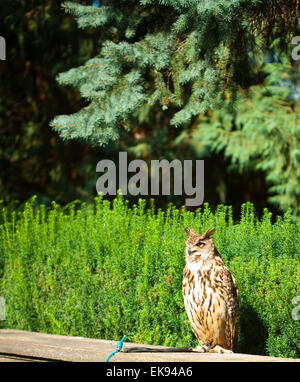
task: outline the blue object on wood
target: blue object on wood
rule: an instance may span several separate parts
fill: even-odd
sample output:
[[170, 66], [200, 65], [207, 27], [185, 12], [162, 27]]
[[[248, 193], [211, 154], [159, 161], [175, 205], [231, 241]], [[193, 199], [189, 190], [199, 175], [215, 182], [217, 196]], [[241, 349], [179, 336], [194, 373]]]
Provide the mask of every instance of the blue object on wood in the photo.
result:
[[123, 345], [123, 342], [126, 336], [124, 336], [117, 344], [117, 349], [110, 354], [106, 359], [105, 362], [109, 362], [109, 359], [115, 354], [121, 350]]

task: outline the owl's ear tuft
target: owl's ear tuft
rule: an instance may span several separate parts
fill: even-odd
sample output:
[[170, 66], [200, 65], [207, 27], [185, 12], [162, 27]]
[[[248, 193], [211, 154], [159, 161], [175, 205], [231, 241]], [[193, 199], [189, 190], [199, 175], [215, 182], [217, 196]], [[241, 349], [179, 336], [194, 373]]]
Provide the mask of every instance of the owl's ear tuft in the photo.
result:
[[195, 234], [195, 232], [191, 229], [187, 227], [186, 226], [185, 231], [189, 236]]
[[203, 236], [206, 238], [208, 238], [217, 230], [214, 228], [207, 230]]

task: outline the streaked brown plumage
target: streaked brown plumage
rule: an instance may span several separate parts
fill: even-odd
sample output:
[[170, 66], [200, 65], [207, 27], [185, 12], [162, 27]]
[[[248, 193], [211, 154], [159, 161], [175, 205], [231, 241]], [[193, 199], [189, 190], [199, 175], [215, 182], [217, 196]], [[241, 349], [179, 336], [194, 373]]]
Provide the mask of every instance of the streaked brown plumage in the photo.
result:
[[183, 272], [182, 288], [185, 307], [192, 329], [200, 344], [200, 351], [220, 352], [229, 351], [233, 351], [236, 343], [238, 319], [239, 317], [239, 294], [237, 285], [234, 278], [230, 273], [215, 246], [211, 237], [215, 229], [210, 229], [202, 235], [196, 234], [192, 229], [186, 228], [188, 236], [185, 253], [186, 265]]

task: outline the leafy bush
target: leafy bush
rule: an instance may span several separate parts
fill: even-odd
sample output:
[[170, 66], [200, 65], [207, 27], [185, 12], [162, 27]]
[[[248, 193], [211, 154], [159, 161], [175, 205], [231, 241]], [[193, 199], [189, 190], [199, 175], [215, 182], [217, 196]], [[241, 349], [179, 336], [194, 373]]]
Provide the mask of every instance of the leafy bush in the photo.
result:
[[111, 203], [98, 197], [91, 206], [76, 201], [62, 208], [53, 201], [51, 208], [35, 205], [34, 198], [19, 212], [10, 212], [3, 208], [0, 214], [0, 278], [0, 294], [5, 297], [7, 308], [6, 327], [11, 328], [67, 335], [76, 335], [116, 340], [126, 335], [128, 341], [176, 346], [193, 346], [197, 344], [192, 332], [184, 309], [181, 291], [182, 272], [184, 265], [185, 227], [189, 226], [199, 232], [215, 227], [214, 239], [219, 250], [238, 283], [241, 297], [241, 314], [238, 352], [290, 357], [299, 357], [299, 344], [300, 322], [292, 319], [293, 304], [291, 299], [300, 294], [299, 285], [300, 224], [292, 222], [288, 211], [283, 218], [278, 216], [272, 224], [271, 215], [266, 209], [262, 218], [257, 218], [253, 206], [249, 203], [242, 205], [240, 221], [234, 223], [231, 207], [220, 205], [213, 214], [207, 204], [193, 213], [184, 209], [180, 211], [171, 205], [165, 212], [152, 206], [146, 210], [145, 201], [141, 199], [137, 205], [129, 207], [127, 201], [120, 196]]

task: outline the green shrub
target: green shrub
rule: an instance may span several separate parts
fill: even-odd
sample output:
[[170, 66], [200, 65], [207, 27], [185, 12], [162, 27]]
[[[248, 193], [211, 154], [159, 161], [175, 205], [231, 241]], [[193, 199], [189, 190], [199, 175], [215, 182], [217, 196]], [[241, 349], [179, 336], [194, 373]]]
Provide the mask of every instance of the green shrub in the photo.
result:
[[176, 346], [193, 346], [197, 344], [192, 332], [184, 309], [181, 288], [182, 271], [184, 266], [185, 227], [190, 226], [200, 233], [213, 226], [217, 229], [214, 236], [217, 247], [238, 283], [241, 297], [241, 314], [238, 352], [262, 354], [287, 357], [299, 357], [299, 344], [300, 322], [292, 318], [293, 298], [300, 295], [299, 284], [300, 225], [291, 221], [289, 212], [272, 223], [271, 215], [266, 209], [262, 218], [257, 219], [253, 206], [249, 203], [242, 206], [240, 221], [234, 224], [231, 207], [220, 205], [213, 214], [207, 204], [193, 213], [170, 205], [167, 211], [155, 210], [154, 206], [146, 210], [144, 200], [130, 208], [125, 200], [120, 196], [111, 203], [98, 197], [92, 206], [77, 202], [62, 207], [53, 202], [51, 208], [36, 206], [33, 199], [19, 212], [9, 212], [4, 207], [1, 211], [0, 242], [0, 294], [5, 297], [7, 310], [5, 327], [58, 334], [119, 340], [125, 334], [128, 341]]

